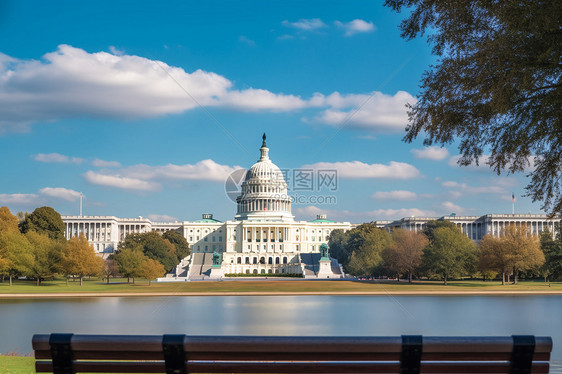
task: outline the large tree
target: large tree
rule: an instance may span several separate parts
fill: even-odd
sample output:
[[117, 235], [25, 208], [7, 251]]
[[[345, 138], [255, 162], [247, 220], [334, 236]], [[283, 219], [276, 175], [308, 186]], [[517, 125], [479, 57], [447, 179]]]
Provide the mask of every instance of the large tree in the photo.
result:
[[149, 232], [145, 233], [134, 233], [127, 236], [124, 241], [120, 242], [118, 246], [119, 250], [141, 248], [143, 253], [148, 257], [156, 260], [162, 263], [167, 271], [169, 271], [175, 267], [179, 262], [174, 245], [164, 238], [159, 234], [155, 232]]
[[183, 235], [182, 235], [177, 231], [171, 230], [164, 233], [162, 237], [170, 242], [175, 248], [175, 254], [178, 260], [179, 261], [188, 256], [189, 256], [190, 252], [189, 244]]
[[82, 286], [84, 276], [91, 275], [97, 275], [103, 273], [104, 262], [102, 258], [96, 255], [93, 247], [84, 236], [81, 234], [78, 236], [71, 237], [66, 244], [62, 254], [61, 267], [63, 272], [67, 275], [71, 275], [78, 276], [80, 281], [80, 286]]
[[513, 265], [515, 260], [513, 252], [510, 247], [506, 246], [501, 238], [497, 238], [490, 234], [484, 236], [481, 242], [480, 241], [478, 267], [481, 272], [494, 271], [502, 274], [502, 285], [505, 285], [506, 278], [513, 270]]
[[475, 244], [457, 228], [441, 227], [434, 230], [434, 240], [424, 251], [422, 258], [423, 267], [432, 273], [438, 276], [444, 281], [444, 285], [447, 285], [448, 279], [452, 277], [461, 276], [467, 273], [472, 264], [475, 260]]
[[534, 201], [543, 201], [543, 208], [556, 213], [562, 212], [562, 46], [562, 2], [558, 0], [529, 0], [525, 1], [507, 0], [386, 0], [384, 4], [397, 11], [406, 10], [411, 13], [400, 25], [402, 36], [408, 40], [428, 32], [428, 40], [439, 60], [424, 73], [417, 102], [410, 106], [409, 115], [410, 120], [404, 140], [410, 142], [423, 133], [425, 145], [451, 143], [458, 140], [461, 156], [459, 163], [464, 166], [478, 161], [489, 152], [486, 162], [498, 173], [503, 171], [516, 172], [527, 170], [531, 159], [535, 166], [528, 171], [531, 179], [526, 189]]
[[47, 235], [38, 233], [34, 231], [30, 231], [25, 234], [32, 247], [33, 262], [30, 266], [29, 275], [36, 278], [36, 283], [38, 287], [42, 280], [48, 278], [52, 278], [60, 269], [60, 265], [62, 258], [62, 254], [64, 243], [58, 240], [51, 239]]
[[349, 238], [348, 232], [345, 232], [341, 229], [335, 229], [329, 234], [328, 241], [330, 256], [338, 260], [341, 265], [346, 266], [350, 260], [351, 254], [351, 248], [347, 244], [348, 236]]
[[25, 275], [29, 275], [32, 264], [34, 260], [32, 251], [33, 249], [27, 238], [17, 230], [7, 230], [7, 231], [0, 233], [0, 266], [3, 274], [7, 274], [9, 276], [10, 286], [12, 286], [14, 276]]
[[350, 249], [351, 255], [350, 260], [347, 267], [352, 274], [359, 275], [374, 275], [381, 272], [382, 258], [382, 253], [391, 243], [391, 237], [389, 233], [376, 227], [375, 223], [365, 223], [349, 231], [349, 237], [347, 244]]
[[152, 281], [159, 277], [163, 276], [165, 273], [164, 266], [159, 262], [155, 260], [147, 258], [146, 260], [141, 263], [140, 270], [140, 275], [147, 280], [149, 285], [150, 285]]
[[0, 232], [1, 232], [9, 230], [17, 230], [18, 228], [18, 218], [12, 214], [8, 208], [4, 206], [0, 208]]
[[41, 207], [34, 210], [31, 214], [27, 215], [21, 225], [21, 232], [26, 233], [29, 231], [34, 231], [40, 234], [45, 234], [55, 240], [64, 239], [64, 234], [65, 226], [59, 213], [50, 207]]
[[429, 244], [429, 240], [423, 233], [400, 229], [395, 229], [392, 233], [392, 243], [383, 253], [383, 257], [385, 261], [385, 266], [390, 270], [397, 273], [399, 278], [401, 274], [408, 274], [408, 279], [411, 284], [412, 280], [412, 275], [414, 271], [421, 263], [423, 249]]
[[543, 274], [545, 278], [554, 279], [562, 279], [562, 241], [559, 237], [555, 239], [552, 233], [548, 231], [542, 232], [540, 237], [541, 247], [545, 255], [545, 263], [543, 266]]
[[142, 248], [139, 244], [137, 247], [129, 248], [125, 248], [121, 250], [114, 256], [119, 268], [119, 272], [128, 278], [128, 283], [130, 282], [130, 278], [133, 278], [133, 285], [135, 281], [135, 277], [141, 276], [142, 270], [142, 263], [148, 259], [143, 253]]
[[510, 248], [513, 254], [513, 281], [516, 285], [519, 273], [531, 270], [538, 270], [538, 268], [544, 264], [545, 260], [544, 254], [540, 248], [540, 241], [538, 236], [528, 234], [526, 226], [518, 226], [513, 225], [506, 227], [504, 235], [502, 237], [504, 244], [507, 248]]

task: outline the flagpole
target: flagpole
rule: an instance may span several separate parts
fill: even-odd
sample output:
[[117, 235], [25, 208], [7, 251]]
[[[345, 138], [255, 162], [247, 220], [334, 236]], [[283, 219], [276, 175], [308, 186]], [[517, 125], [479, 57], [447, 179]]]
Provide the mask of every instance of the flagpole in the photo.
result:
[[82, 216], [83, 210], [83, 195], [84, 194], [80, 193], [80, 216]]
[[514, 214], [514, 206], [515, 200], [514, 193], [512, 193], [512, 214]]

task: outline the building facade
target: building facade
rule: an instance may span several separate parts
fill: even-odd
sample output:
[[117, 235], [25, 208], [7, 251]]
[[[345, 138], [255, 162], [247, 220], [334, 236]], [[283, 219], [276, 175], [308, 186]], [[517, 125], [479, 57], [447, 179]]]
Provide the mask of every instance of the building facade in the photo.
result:
[[[237, 274], [294, 274], [309, 277], [342, 277], [344, 272], [334, 259], [323, 263], [321, 272], [320, 246], [328, 241], [329, 234], [336, 229], [347, 231], [358, 225], [347, 222], [337, 222], [330, 220], [324, 215], [319, 215], [313, 221], [296, 221], [291, 210], [291, 198], [288, 194], [287, 184], [280, 169], [270, 160], [264, 134], [259, 160], [246, 172], [237, 200], [237, 212], [232, 220], [220, 221], [214, 218], [212, 214], [204, 214], [200, 220], [179, 222], [152, 222], [146, 218], [119, 218], [112, 216], [63, 216], [67, 238], [83, 234], [94, 247], [96, 252], [105, 257], [114, 252], [120, 242], [129, 234], [153, 231], [161, 233], [171, 230], [176, 230], [184, 235], [193, 253], [178, 265], [172, 278], [201, 279], [212, 275]], [[488, 233], [498, 237], [508, 224], [526, 227], [529, 234], [537, 234], [546, 230], [554, 233], [560, 220], [537, 214], [489, 214], [481, 216], [457, 216], [453, 214], [445, 217], [408, 217], [393, 221], [376, 221], [376, 226], [391, 231], [396, 228], [421, 232], [428, 221], [439, 219], [452, 222], [468, 237], [478, 243]]]

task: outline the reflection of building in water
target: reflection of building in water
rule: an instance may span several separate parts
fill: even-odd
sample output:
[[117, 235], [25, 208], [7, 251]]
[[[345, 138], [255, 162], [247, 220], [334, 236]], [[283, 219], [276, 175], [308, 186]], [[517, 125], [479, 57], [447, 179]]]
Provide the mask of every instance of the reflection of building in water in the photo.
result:
[[[153, 222], [145, 218], [122, 219], [111, 216], [63, 216], [67, 238], [83, 233], [98, 253], [107, 256], [117, 248], [117, 244], [129, 234], [156, 231], [162, 233], [169, 230], [177, 230], [182, 233], [191, 247], [192, 255], [180, 263], [171, 279], [197, 279], [231, 273], [244, 274], [298, 274], [306, 277], [338, 278], [344, 275], [340, 266], [334, 259], [321, 258], [320, 248], [323, 243], [327, 243], [329, 234], [335, 229], [348, 230], [356, 226], [346, 222], [337, 222], [327, 219], [326, 215], [319, 215], [313, 221], [295, 221], [291, 211], [291, 198], [288, 194], [287, 185], [282, 172], [270, 159], [264, 136], [259, 159], [246, 173], [237, 200], [237, 212], [233, 220], [222, 222], [214, 218], [212, 214], [204, 214], [200, 220], [180, 222]], [[377, 226], [390, 231], [396, 227], [420, 232], [428, 221], [439, 219], [454, 222], [471, 240], [478, 241], [486, 234], [499, 235], [506, 226], [512, 224], [525, 227], [531, 235], [547, 230], [553, 232], [560, 219], [548, 219], [546, 215], [516, 214], [473, 216], [457, 216], [453, 215], [442, 217], [409, 217], [394, 221], [376, 221]], [[220, 266], [213, 266], [213, 255], [216, 251], [219, 255]]]

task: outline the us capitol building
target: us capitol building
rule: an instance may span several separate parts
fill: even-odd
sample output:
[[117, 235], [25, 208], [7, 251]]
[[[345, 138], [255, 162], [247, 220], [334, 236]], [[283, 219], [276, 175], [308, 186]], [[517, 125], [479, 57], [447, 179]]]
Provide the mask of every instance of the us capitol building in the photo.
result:
[[[291, 211], [291, 198], [288, 194], [287, 185], [282, 172], [270, 159], [264, 133], [259, 159], [247, 172], [241, 186], [240, 194], [237, 198], [237, 213], [233, 220], [222, 222], [213, 218], [212, 214], [204, 214], [200, 220], [179, 222], [152, 222], [146, 218], [123, 219], [111, 216], [63, 216], [66, 238], [83, 234], [101, 256], [108, 257], [128, 234], [155, 231], [162, 233], [169, 230], [176, 230], [184, 235], [193, 253], [179, 263], [174, 272], [160, 280], [179, 281], [222, 277], [226, 274], [296, 274], [308, 278], [336, 278], [345, 277], [342, 268], [321, 246], [328, 241], [329, 234], [335, 229], [348, 230], [358, 225], [347, 222], [335, 222], [322, 215], [311, 221], [295, 221]], [[448, 220], [454, 223], [472, 240], [479, 241], [486, 234], [499, 235], [505, 226], [513, 223], [527, 226], [529, 233], [536, 234], [547, 229], [552, 232], [561, 219], [548, 219], [546, 215], [534, 214], [490, 214], [481, 216], [409, 217], [394, 221], [376, 221], [377, 226], [390, 231], [397, 227], [420, 232], [427, 221], [438, 219]]]

